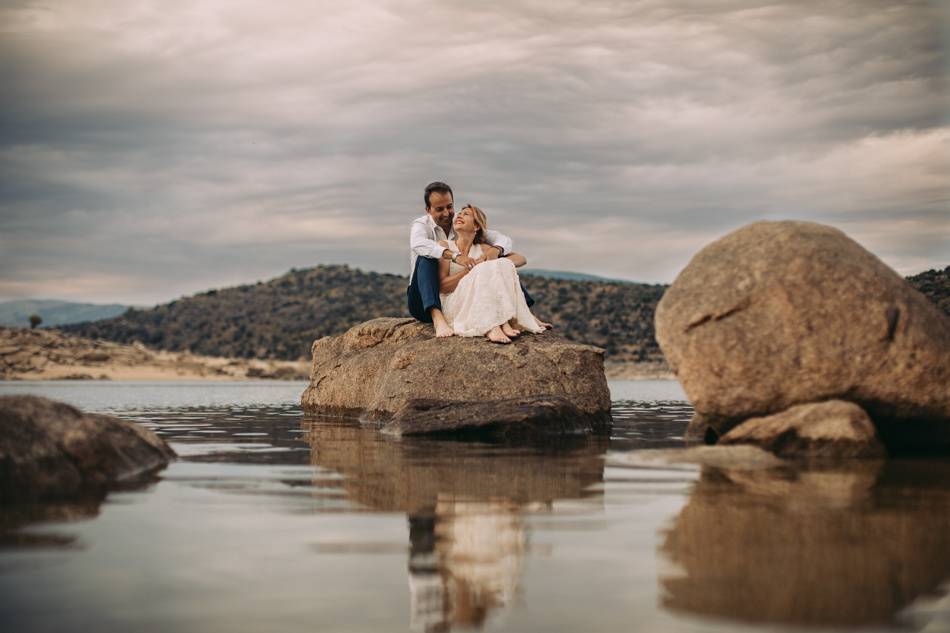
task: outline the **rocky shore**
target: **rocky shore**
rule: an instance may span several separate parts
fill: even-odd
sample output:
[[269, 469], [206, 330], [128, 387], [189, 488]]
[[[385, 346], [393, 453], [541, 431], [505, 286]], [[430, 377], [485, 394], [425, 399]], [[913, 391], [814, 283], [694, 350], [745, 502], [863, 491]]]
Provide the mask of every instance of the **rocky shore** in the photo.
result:
[[194, 355], [189, 353], [152, 350], [139, 343], [122, 344], [63, 334], [57, 330], [14, 328], [0, 328], [0, 380], [223, 380], [270, 379], [298, 380], [306, 379], [309, 373], [308, 363], [291, 361], [238, 359]]

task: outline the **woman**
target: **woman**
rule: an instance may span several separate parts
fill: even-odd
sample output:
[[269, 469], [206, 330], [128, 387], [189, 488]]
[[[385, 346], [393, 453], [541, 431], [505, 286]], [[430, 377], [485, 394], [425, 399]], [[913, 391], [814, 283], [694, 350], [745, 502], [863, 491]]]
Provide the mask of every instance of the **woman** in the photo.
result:
[[[444, 315], [456, 335], [470, 337], [483, 335], [493, 342], [508, 344], [524, 330], [540, 334], [546, 327], [533, 316], [525, 300], [515, 268], [526, 263], [525, 257], [511, 252], [507, 257], [484, 261], [470, 269], [445, 259], [440, 260], [439, 267], [441, 301]], [[488, 227], [484, 211], [468, 204], [456, 215], [453, 226], [458, 240], [439, 243], [458, 255], [465, 255], [474, 259], [482, 258], [483, 236]]]

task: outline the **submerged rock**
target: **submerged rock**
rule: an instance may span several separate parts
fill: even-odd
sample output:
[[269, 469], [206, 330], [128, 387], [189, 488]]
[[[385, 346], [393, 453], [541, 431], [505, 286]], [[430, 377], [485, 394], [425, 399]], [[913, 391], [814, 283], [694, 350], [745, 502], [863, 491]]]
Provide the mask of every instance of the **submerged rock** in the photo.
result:
[[777, 468], [788, 466], [788, 462], [757, 446], [747, 445], [717, 446], [695, 446], [687, 448], [659, 449], [645, 449], [611, 455], [606, 462], [609, 466], [632, 467], [653, 467], [670, 465], [693, 464], [718, 468], [728, 468], [739, 471], [746, 470], [759, 470]]
[[764, 417], [750, 418], [718, 439], [720, 445], [739, 444], [750, 444], [762, 447], [781, 457], [842, 458], [873, 458], [886, 456], [886, 450], [877, 435], [874, 425], [863, 409], [853, 403], [835, 400], [826, 402], [797, 405], [779, 413]]
[[387, 425], [383, 426], [383, 432], [402, 436], [447, 436], [477, 439], [510, 440], [582, 435], [596, 430], [592, 425], [571, 402], [560, 396], [538, 396], [532, 397], [480, 402], [453, 402], [422, 400], [413, 400], [400, 409]]
[[69, 405], [34, 396], [0, 396], [0, 497], [3, 501], [44, 497], [65, 497], [105, 488], [113, 484], [130, 481], [164, 467], [175, 454], [161, 438], [142, 426], [107, 415], [84, 413]]
[[919, 442], [950, 441], [950, 319], [875, 256], [834, 228], [806, 222], [759, 222], [735, 231], [701, 250], [667, 290], [656, 311], [657, 340], [698, 413], [692, 436], [700, 434], [705, 423], [719, 436], [747, 418], [777, 413], [799, 404], [839, 399], [856, 403], [871, 416], [885, 440], [912, 428]]
[[313, 362], [309, 385], [301, 397], [302, 408], [309, 412], [360, 413], [371, 419], [387, 420], [412, 400], [434, 400], [446, 402], [484, 402], [536, 396], [559, 396], [572, 403], [585, 423], [598, 424], [609, 421], [610, 397], [603, 366], [603, 350], [592, 346], [572, 343], [551, 332], [538, 335], [524, 334], [509, 345], [494, 344], [483, 338], [433, 338], [432, 327], [410, 319], [378, 318], [353, 327], [343, 335], [319, 339], [312, 345]]

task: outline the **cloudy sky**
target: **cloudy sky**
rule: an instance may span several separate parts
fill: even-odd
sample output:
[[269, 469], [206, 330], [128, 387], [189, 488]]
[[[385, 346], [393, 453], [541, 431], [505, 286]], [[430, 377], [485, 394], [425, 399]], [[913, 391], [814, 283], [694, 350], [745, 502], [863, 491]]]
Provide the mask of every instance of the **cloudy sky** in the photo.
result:
[[757, 219], [806, 219], [838, 226], [905, 275], [950, 263], [950, 25], [947, 1], [580, 0], [283, 2], [204, 0], [0, 0], [0, 299], [35, 297], [150, 304], [206, 289], [271, 278], [292, 268], [342, 262], [368, 270], [407, 273], [408, 222], [422, 213], [421, 189], [436, 178], [453, 184], [458, 202], [478, 203], [536, 267], [668, 283], [701, 245]]

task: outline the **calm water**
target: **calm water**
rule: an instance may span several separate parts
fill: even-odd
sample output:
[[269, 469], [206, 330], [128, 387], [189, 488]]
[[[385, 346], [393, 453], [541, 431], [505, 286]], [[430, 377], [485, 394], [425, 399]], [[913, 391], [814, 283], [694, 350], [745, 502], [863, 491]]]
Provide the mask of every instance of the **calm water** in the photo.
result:
[[302, 417], [297, 401], [305, 383], [0, 383], [0, 394], [31, 392], [138, 421], [164, 436], [181, 456], [150, 486], [75, 503], [0, 509], [0, 631], [441, 631], [479, 628], [492, 631], [786, 631], [799, 630], [950, 631], [950, 461], [894, 461], [836, 469], [747, 471], [643, 464], [631, 451], [679, 446], [691, 410], [676, 382], [612, 382], [615, 421], [612, 436], [547, 449], [388, 438], [341, 420]]

